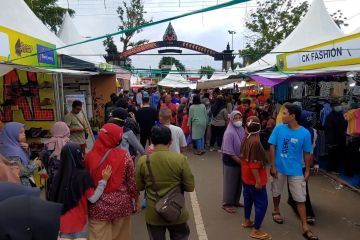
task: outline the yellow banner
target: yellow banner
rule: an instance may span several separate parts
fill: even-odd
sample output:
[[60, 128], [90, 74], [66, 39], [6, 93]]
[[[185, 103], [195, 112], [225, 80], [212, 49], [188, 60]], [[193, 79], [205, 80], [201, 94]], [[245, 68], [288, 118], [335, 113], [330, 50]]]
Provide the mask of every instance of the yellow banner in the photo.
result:
[[10, 29], [2, 26], [0, 26], [0, 61], [11, 61], [12, 63], [30, 66], [49, 67], [57, 67], [57, 56], [56, 51], [51, 51], [57, 47], [55, 45], [27, 35]]
[[340, 66], [352, 65], [356, 64], [360, 64], [360, 53], [359, 49], [360, 45], [360, 33], [349, 35], [350, 36], [343, 37], [305, 48], [294, 51], [290, 53], [282, 54], [277, 56], [277, 65], [280, 70], [284, 71], [288, 71], [307, 70], [331, 67]]

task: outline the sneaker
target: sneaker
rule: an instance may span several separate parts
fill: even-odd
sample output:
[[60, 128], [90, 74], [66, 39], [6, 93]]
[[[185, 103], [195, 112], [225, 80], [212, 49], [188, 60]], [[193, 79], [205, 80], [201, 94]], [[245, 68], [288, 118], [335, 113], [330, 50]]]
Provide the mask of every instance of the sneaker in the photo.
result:
[[306, 219], [308, 224], [314, 224], [315, 222], [315, 218], [313, 217], [307, 217]]
[[216, 151], [215, 150], [215, 148], [211, 147], [210, 148], [210, 152]]
[[220, 149], [216, 151], [219, 153], [222, 153], [222, 150]]

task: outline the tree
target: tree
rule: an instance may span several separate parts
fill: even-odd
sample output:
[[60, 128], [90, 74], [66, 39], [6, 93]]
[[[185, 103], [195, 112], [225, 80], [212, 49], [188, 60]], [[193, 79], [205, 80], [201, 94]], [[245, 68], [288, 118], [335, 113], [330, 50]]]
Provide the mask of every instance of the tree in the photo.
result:
[[213, 75], [214, 71], [215, 73], [215, 68], [214, 70], [211, 66], [201, 66], [200, 70], [199, 71], [200, 77], [203, 77], [201, 76], [206, 75], [208, 79], [209, 78]]
[[63, 17], [67, 11], [72, 17], [74, 15], [75, 11], [71, 9], [62, 8], [56, 4], [57, 0], [25, 0], [25, 1], [30, 8], [34, 13], [49, 29], [55, 33], [57, 33], [57, 32], [63, 21]]
[[[247, 42], [245, 49], [240, 51], [240, 55], [243, 56], [245, 66], [259, 59], [271, 51], [287, 37], [297, 26], [308, 11], [309, 5], [307, 1], [305, 1], [299, 4], [295, 4], [293, 0], [266, 0], [264, 1], [257, 1], [258, 6], [256, 10], [251, 12], [249, 18], [246, 23], [246, 28], [251, 32], [246, 36]], [[348, 19], [343, 17], [343, 13], [340, 10], [331, 15], [339, 27], [348, 25], [344, 22]]]
[[162, 57], [162, 58], [159, 63], [159, 68], [161, 69], [164, 65], [168, 66], [172, 66], [174, 63], [175, 65], [179, 71], [184, 72], [185, 70], [185, 66], [178, 60], [173, 57]]
[[340, 10], [337, 11], [330, 15], [334, 19], [335, 23], [339, 26], [340, 29], [343, 25], [344, 26], [346, 27], [350, 25], [347, 22], [346, 24], [347, 19], [348, 18], [343, 16], [343, 12]]
[[105, 50], [107, 53], [104, 57], [108, 63], [111, 63], [116, 65], [120, 65], [120, 57], [118, 53], [117, 46], [115, 45], [113, 37], [107, 37], [106, 40], [103, 41], [103, 45], [105, 46]]
[[[117, 10], [120, 19], [121, 25], [119, 26], [119, 30], [134, 28], [147, 23], [152, 22], [152, 20], [148, 21], [144, 19], [144, 14], [146, 13], [142, 0], [130, 0], [130, 5], [123, 0], [123, 6], [119, 6]], [[149, 41], [144, 39], [136, 42], [131, 42], [131, 40], [136, 33], [140, 33], [143, 29], [139, 29], [134, 31], [124, 33], [120, 38], [120, 40], [123, 44], [123, 51], [126, 51], [130, 47], [136, 47], [145, 43]]]

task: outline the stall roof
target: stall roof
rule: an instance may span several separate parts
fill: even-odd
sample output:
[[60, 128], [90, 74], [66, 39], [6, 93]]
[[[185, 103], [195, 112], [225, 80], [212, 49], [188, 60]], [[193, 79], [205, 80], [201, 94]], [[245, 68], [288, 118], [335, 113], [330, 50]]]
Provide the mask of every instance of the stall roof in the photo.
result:
[[254, 72], [263, 70], [271, 68], [276, 65], [276, 56], [280, 53], [294, 51], [302, 48], [320, 43], [344, 36], [344, 34], [341, 30], [336, 24], [328, 12], [324, 4], [323, 0], [313, 0], [310, 8], [308, 12], [291, 34], [276, 47], [268, 54], [252, 64], [244, 68], [238, 70], [245, 72]]
[[[66, 13], [61, 27], [58, 33], [59, 38], [66, 44], [70, 44], [83, 41], [84, 39], [80, 34], [77, 29], [68, 13]], [[101, 63], [105, 63], [106, 62], [103, 56], [96, 56], [96, 55], [92, 48], [87, 44], [82, 44], [80, 45], [76, 45], [68, 48], [68, 51], [75, 54], [73, 57], [81, 56], [81, 59], [94, 64], [97, 65]]]
[[175, 65], [172, 65], [172, 66], [171, 70], [167, 76], [158, 83], [158, 85], [165, 87], [178, 88], [188, 88], [195, 89], [196, 87], [196, 83], [193, 83], [185, 79], [178, 71]]

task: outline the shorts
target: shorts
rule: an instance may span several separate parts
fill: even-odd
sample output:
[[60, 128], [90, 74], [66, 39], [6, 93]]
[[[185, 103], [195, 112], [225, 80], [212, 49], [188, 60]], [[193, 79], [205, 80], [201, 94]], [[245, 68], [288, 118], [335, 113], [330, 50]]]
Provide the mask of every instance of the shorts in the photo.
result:
[[88, 229], [86, 224], [84, 228], [81, 232], [71, 233], [61, 233], [60, 236], [62, 238], [71, 239], [84, 238], [88, 238]]
[[294, 200], [299, 203], [306, 202], [306, 183], [304, 177], [305, 176], [287, 176], [283, 174], [279, 173], [277, 178], [271, 178], [271, 189], [273, 197], [277, 197], [281, 195], [283, 191], [286, 181], [288, 181], [289, 189], [292, 195]]

